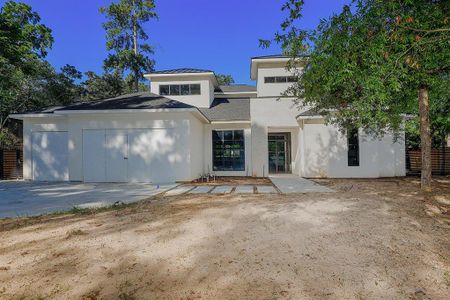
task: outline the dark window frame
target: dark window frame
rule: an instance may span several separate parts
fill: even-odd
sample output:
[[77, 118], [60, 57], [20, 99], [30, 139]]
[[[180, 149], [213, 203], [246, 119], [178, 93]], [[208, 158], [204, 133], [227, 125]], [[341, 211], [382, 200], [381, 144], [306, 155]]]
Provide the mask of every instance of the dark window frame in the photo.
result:
[[[159, 94], [165, 96], [180, 96], [197, 95], [201, 95], [201, 86], [198, 82], [198, 84], [165, 84], [159, 85]], [[167, 93], [162, 91], [163, 89], [167, 89]], [[188, 87], [187, 91], [186, 87]]]
[[355, 128], [354, 129], [348, 130], [347, 136], [348, 156], [348, 166], [351, 167], [355, 167], [360, 166], [360, 161], [359, 140], [359, 135], [358, 130], [359, 129]]
[[213, 171], [245, 171], [245, 135], [243, 129], [235, 129], [233, 130], [212, 130], [212, 161]]
[[268, 77], [264, 77], [264, 83], [291, 83], [299, 81], [297, 76], [266, 76]]

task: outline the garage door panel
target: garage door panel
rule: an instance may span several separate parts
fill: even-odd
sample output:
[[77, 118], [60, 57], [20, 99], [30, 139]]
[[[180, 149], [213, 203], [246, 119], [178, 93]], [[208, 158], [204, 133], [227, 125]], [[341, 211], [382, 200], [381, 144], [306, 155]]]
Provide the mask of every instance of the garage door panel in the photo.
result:
[[128, 135], [126, 134], [107, 131], [106, 136], [106, 141], [105, 145], [106, 149], [106, 180], [109, 182], [127, 182], [128, 178], [127, 173], [128, 145]]
[[175, 168], [173, 159], [175, 152], [175, 141], [173, 129], [138, 129], [122, 130], [106, 129], [104, 130], [85, 130], [83, 139], [85, 145], [83, 149], [84, 157], [83, 161], [85, 181], [98, 182], [151, 182], [158, 183], [175, 181]]
[[134, 130], [129, 132], [129, 164], [128, 166], [129, 180], [136, 182], [153, 182], [157, 183], [166, 182], [171, 182], [175, 181], [174, 166], [170, 161], [170, 157], [173, 153], [175, 143], [173, 133], [173, 129], [146, 129], [144, 130]]
[[105, 165], [106, 161], [105, 154], [105, 130], [83, 130], [83, 166], [84, 182], [106, 182], [106, 174]]
[[69, 176], [68, 175], [68, 137], [67, 132], [32, 132], [32, 166], [33, 180], [40, 181], [67, 181]]

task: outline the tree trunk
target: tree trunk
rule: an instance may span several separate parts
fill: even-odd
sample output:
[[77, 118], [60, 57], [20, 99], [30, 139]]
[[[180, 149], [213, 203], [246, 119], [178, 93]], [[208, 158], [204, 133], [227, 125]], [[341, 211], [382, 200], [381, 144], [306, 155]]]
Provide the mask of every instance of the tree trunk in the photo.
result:
[[432, 170], [431, 159], [431, 135], [429, 117], [429, 100], [428, 87], [423, 85], [419, 88], [419, 105], [420, 127], [421, 152], [422, 156], [421, 171], [421, 189], [424, 191], [431, 191], [431, 174]]
[[[136, 59], [138, 54], [137, 37], [137, 33], [136, 18], [133, 22], [133, 33], [134, 53]], [[134, 86], [135, 92], [138, 92], [139, 90], [139, 73], [137, 69], [137, 66], [135, 66], [134, 75]], [[137, 64], [137, 58], [135, 61], [135, 64]]]

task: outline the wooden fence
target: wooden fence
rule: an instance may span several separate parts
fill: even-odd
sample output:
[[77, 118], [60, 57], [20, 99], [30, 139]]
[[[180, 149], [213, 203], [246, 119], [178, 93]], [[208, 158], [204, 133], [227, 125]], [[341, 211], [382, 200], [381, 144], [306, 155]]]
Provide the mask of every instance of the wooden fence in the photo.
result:
[[[431, 157], [432, 165], [432, 170], [433, 174], [440, 175], [450, 175], [450, 147], [443, 147], [438, 149], [432, 149]], [[421, 167], [421, 150], [420, 149], [416, 150], [406, 150], [406, 165], [408, 173], [420, 173]]]
[[23, 150], [4, 150], [0, 149], [0, 179], [19, 179], [23, 177]]

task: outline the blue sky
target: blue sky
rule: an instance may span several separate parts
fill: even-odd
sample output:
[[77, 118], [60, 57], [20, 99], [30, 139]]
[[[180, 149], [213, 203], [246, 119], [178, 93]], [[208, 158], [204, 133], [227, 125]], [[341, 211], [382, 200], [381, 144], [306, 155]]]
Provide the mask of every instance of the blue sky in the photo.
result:
[[[211, 69], [218, 73], [231, 74], [237, 83], [253, 83], [249, 77], [250, 56], [274, 54], [281, 52], [277, 46], [267, 49], [259, 48], [258, 39], [272, 37], [284, 16], [280, 9], [285, 0], [156, 0], [156, 10], [159, 15], [159, 20], [153, 20], [144, 25], [149, 35], [149, 41], [155, 48], [156, 69], [163, 69], [187, 67]], [[112, 1], [101, 0], [20, 0], [31, 5], [40, 15], [43, 23], [52, 28], [55, 41], [52, 49], [47, 57], [48, 61], [58, 68], [66, 64], [73, 65], [82, 72], [90, 70], [101, 72], [103, 60], [107, 54], [105, 47], [105, 32], [101, 24], [106, 20], [98, 11], [99, 7], [106, 5]], [[305, 0], [303, 18], [299, 24], [307, 28], [313, 28], [319, 23], [320, 19], [341, 11], [344, 4], [350, 2], [343, 0]]]

